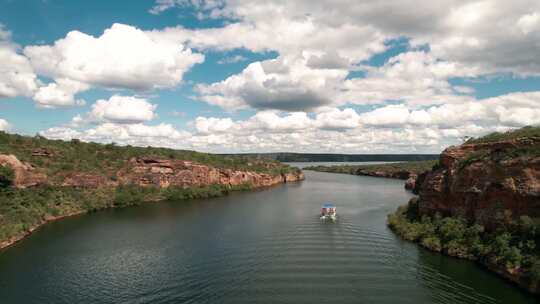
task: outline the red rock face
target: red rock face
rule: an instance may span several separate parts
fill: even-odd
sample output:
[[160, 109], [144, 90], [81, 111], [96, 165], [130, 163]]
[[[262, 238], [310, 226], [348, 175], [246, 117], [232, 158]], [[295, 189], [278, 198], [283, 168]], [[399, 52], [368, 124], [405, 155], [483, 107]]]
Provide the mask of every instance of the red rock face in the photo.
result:
[[[187, 161], [149, 158], [134, 158], [129, 161], [127, 166], [119, 171], [115, 179], [96, 173], [72, 172], [67, 173], [59, 185], [63, 186], [87, 188], [94, 188], [106, 186], [117, 186], [121, 184], [133, 184], [141, 186], [155, 186], [163, 188], [171, 186], [181, 187], [204, 186], [215, 184], [234, 186], [247, 184], [254, 188], [271, 186], [281, 183], [303, 180], [304, 176], [301, 171], [275, 175], [248, 171], [238, 171], [227, 169], [216, 168]], [[0, 155], [0, 165], [10, 166], [15, 172], [14, 187], [23, 188], [42, 184], [51, 183], [44, 174], [40, 173], [28, 163], [21, 162], [13, 155]]]
[[45, 174], [37, 172], [34, 167], [27, 163], [22, 162], [13, 155], [6, 155], [0, 154], [0, 165], [5, 166], [11, 167], [14, 172], [15, 176], [13, 183], [13, 186], [20, 188], [26, 188], [46, 183], [47, 178]]
[[406, 179], [405, 185], [405, 189], [409, 190], [413, 190], [415, 188], [417, 179], [419, 177], [415, 174], [411, 174], [407, 180]]
[[423, 214], [433, 214], [438, 212], [444, 215], [460, 215], [488, 226], [495, 223], [497, 215], [509, 210], [514, 218], [525, 214], [531, 217], [540, 217], [540, 155], [518, 152], [522, 151], [537, 151], [540, 146], [540, 137], [531, 139], [518, 139], [509, 141], [477, 144], [467, 144], [446, 149], [440, 156], [440, 168], [427, 173], [419, 189], [419, 211]]
[[197, 164], [187, 161], [144, 158], [132, 158], [127, 167], [118, 172], [118, 179], [121, 184], [134, 184], [142, 186], [152, 186], [164, 187], [175, 186], [180, 187], [203, 186], [214, 184], [218, 184], [234, 186], [248, 184], [253, 187], [260, 187], [271, 186], [280, 183], [301, 180], [304, 178], [302, 173], [291, 173], [280, 175], [273, 175], [248, 171], [237, 171], [229, 169], [223, 169]]
[[61, 186], [67, 186], [85, 188], [96, 188], [102, 186], [115, 186], [119, 183], [108, 180], [106, 177], [97, 174], [83, 173], [72, 173], [65, 177], [64, 181]]

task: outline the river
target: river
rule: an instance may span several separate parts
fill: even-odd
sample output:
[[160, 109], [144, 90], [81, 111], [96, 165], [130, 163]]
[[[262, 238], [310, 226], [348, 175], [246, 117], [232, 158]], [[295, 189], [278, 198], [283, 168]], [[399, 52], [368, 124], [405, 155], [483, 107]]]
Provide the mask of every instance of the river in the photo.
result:
[[[8, 303], [453, 303], [536, 303], [535, 299], [473, 263], [431, 253], [396, 237], [385, 225], [386, 215], [412, 196], [403, 189], [403, 181], [377, 178], [306, 171], [306, 181], [253, 192], [237, 193], [222, 198], [193, 201], [155, 203], [137, 207], [105, 211], [69, 218], [46, 225], [25, 240], [6, 250], [0, 251], [0, 303]], [[318, 216], [319, 208], [327, 200], [338, 206], [338, 220], [334, 223], [322, 223]]]

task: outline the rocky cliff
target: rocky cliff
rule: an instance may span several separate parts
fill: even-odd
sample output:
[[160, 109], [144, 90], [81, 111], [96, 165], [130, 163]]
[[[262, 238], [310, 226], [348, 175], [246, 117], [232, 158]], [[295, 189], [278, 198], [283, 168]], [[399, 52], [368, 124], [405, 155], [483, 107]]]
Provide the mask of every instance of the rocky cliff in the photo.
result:
[[181, 187], [202, 186], [217, 184], [231, 186], [236, 186], [246, 184], [255, 188], [272, 186], [281, 183], [303, 180], [305, 175], [299, 170], [292, 169], [288, 172], [274, 174], [218, 168], [202, 165], [189, 161], [147, 158], [132, 158], [127, 166], [117, 173], [118, 182], [122, 184], [135, 184], [141, 186], [157, 186], [163, 188], [171, 186]]
[[0, 154], [0, 166], [6, 166], [12, 169], [14, 174], [13, 185], [19, 188], [25, 188], [40, 185], [45, 183], [47, 179], [45, 174], [42, 173], [37, 170], [30, 164], [25, 162], [21, 162], [18, 158], [13, 155], [6, 155]]
[[39, 172], [30, 164], [21, 162], [13, 155], [0, 155], [0, 165], [11, 167], [14, 172], [13, 186], [17, 188], [25, 188], [45, 184], [60, 186], [85, 188], [112, 187], [121, 185], [154, 186], [160, 188], [166, 188], [171, 186], [184, 188], [191, 187], [201, 187], [215, 184], [229, 186], [247, 185], [253, 188], [266, 187], [282, 183], [304, 180], [304, 175], [300, 170], [292, 169], [274, 174], [243, 170], [236, 170], [224, 168], [216, 168], [211, 166], [199, 164], [191, 161], [164, 159], [148, 157], [134, 157], [128, 161], [126, 165], [115, 173], [115, 177], [110, 178], [100, 173], [76, 172], [64, 172], [60, 183], [49, 180], [44, 174]]
[[514, 218], [524, 215], [534, 218], [540, 217], [540, 137], [524, 137], [500, 141], [465, 144], [448, 148], [441, 154], [439, 164], [435, 169], [422, 176], [418, 191], [419, 195], [418, 206], [420, 214], [432, 215], [437, 212], [443, 215], [462, 216], [477, 223], [490, 227], [494, 225], [501, 214], [505, 213]]

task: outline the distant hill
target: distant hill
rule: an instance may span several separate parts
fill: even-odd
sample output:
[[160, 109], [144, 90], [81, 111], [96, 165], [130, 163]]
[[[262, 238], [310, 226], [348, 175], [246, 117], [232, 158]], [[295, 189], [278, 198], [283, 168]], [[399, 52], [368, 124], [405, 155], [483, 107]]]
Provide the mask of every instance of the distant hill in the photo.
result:
[[438, 159], [439, 155], [437, 154], [338, 154], [316, 153], [296, 153], [281, 152], [277, 153], [259, 153], [237, 154], [236, 155], [248, 156], [251, 157], [277, 160], [281, 162], [351, 162], [384, 161], [412, 161], [433, 160]]

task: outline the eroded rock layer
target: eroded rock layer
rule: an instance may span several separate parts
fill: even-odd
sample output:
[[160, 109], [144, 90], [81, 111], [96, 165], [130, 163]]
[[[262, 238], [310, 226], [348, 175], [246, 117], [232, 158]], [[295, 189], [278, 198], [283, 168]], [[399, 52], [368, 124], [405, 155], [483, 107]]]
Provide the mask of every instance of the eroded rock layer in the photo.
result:
[[441, 154], [439, 166], [421, 178], [421, 184], [418, 190], [419, 194], [419, 213], [433, 215], [437, 211], [443, 215], [453, 215], [462, 216], [488, 227], [494, 225], [502, 213], [510, 214], [515, 218], [524, 215], [534, 218], [540, 217], [540, 137], [520, 138], [504, 141], [463, 145], [448, 148]]

